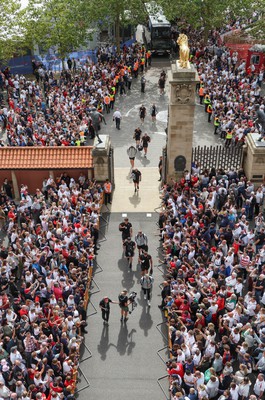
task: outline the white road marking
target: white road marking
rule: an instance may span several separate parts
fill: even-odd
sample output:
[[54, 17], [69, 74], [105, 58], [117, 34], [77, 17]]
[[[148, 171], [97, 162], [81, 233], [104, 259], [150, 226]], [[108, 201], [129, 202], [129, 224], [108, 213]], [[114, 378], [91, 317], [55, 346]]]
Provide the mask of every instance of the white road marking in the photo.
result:
[[127, 118], [131, 112], [135, 110], [140, 108], [142, 105], [142, 103], [138, 105], [136, 105], [130, 109], [129, 110], [125, 115]]
[[158, 121], [163, 122], [167, 122], [168, 118], [168, 110], [163, 110], [165, 111], [161, 111], [157, 113], [156, 118]]
[[165, 136], [166, 136], [166, 132], [154, 132], [154, 134], [159, 134]]

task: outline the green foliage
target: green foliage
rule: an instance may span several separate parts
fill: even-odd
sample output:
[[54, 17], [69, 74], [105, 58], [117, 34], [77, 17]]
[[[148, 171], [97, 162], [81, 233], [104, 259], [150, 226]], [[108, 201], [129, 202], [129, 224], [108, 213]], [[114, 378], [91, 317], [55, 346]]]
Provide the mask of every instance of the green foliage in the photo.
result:
[[103, 26], [113, 25], [115, 28], [115, 34], [116, 44], [119, 50], [120, 40], [119, 31], [121, 27], [125, 27], [130, 24], [135, 26], [140, 23], [144, 23], [146, 20], [146, 13], [144, 4], [144, 0], [90, 0], [90, 6], [93, 10], [94, 21], [100, 21]]
[[90, 26], [90, 21], [84, 17], [84, 10], [87, 8], [84, 0], [29, 0], [29, 4], [22, 12], [21, 19], [26, 41], [32, 49], [35, 43], [39, 45], [44, 49], [48, 49], [53, 46], [56, 46], [58, 53], [61, 58], [65, 58], [68, 53], [80, 46], [85, 44], [89, 36], [88, 29]]
[[12, 57], [13, 53], [19, 50], [18, 44], [21, 42], [20, 33], [18, 28], [19, 24], [19, 16], [20, 2], [16, 0], [0, 0], [0, 58], [1, 62], [5, 61]]
[[157, 2], [163, 7], [165, 14], [170, 20], [174, 20], [177, 18], [190, 24], [197, 29], [204, 28], [205, 40], [206, 42], [209, 30], [218, 28], [229, 22], [232, 18], [245, 17], [251, 17], [254, 11], [259, 12], [260, 14], [260, 18], [256, 23], [252, 24], [253, 32], [258, 32], [264, 35], [264, 27], [265, 23], [264, 16], [264, 0], [254, 0], [256, 1], [248, 0], [174, 0], [174, 3], [170, 0], [158, 0]]
[[260, 0], [250, 1], [245, 0], [247, 3], [248, 10], [250, 16], [253, 15], [257, 14], [252, 20], [250, 24], [248, 25], [247, 30], [250, 35], [254, 38], [257, 39], [261, 39], [264, 43], [265, 39], [265, 5], [264, 0]]

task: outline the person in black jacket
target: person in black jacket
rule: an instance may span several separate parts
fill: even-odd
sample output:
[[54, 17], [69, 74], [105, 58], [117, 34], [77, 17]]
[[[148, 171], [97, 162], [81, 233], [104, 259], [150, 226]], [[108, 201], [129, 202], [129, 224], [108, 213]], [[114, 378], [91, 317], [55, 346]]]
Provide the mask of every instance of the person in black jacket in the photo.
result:
[[109, 318], [110, 312], [110, 303], [117, 304], [119, 304], [119, 302], [113, 301], [109, 298], [106, 296], [100, 301], [99, 305], [101, 309], [102, 313], [102, 317], [103, 321], [104, 324], [108, 325]]
[[162, 309], [165, 307], [165, 301], [167, 296], [170, 296], [171, 293], [170, 284], [168, 281], [164, 281], [163, 284], [163, 288], [161, 292], [162, 300], [161, 305], [157, 306]]

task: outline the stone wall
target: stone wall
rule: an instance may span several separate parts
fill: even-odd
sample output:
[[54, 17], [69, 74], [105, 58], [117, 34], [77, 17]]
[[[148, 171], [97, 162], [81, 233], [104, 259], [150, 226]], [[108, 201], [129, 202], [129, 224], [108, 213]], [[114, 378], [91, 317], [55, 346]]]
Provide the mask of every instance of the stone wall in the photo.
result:
[[256, 134], [249, 134], [247, 137], [247, 149], [246, 153], [244, 157], [243, 167], [247, 177], [250, 180], [257, 183], [263, 183], [265, 178], [265, 142], [256, 142], [260, 135]]

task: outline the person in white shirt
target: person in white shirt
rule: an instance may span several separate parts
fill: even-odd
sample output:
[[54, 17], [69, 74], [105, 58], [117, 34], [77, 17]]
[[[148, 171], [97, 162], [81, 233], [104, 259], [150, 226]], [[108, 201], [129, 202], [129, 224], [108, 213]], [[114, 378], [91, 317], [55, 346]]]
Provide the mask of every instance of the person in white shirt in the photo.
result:
[[225, 279], [227, 287], [228, 285], [234, 287], [235, 287], [237, 281], [236, 277], [237, 279], [237, 274], [233, 272], [231, 275], [232, 276], [229, 276]]
[[177, 352], [177, 362], [180, 363], [184, 363], [185, 361], [185, 355], [183, 351], [179, 349]]
[[194, 356], [193, 354], [193, 359], [194, 365], [195, 367], [199, 365], [201, 360], [201, 353], [199, 349], [196, 349]]
[[218, 393], [219, 385], [219, 381], [217, 377], [212, 375], [206, 386], [206, 388], [209, 399], [212, 399], [216, 397]]
[[257, 378], [254, 385], [254, 392], [258, 397], [259, 400], [261, 400], [263, 397], [265, 390], [265, 383], [264, 376], [263, 374], [259, 374], [257, 377]]
[[248, 399], [251, 383], [248, 377], [244, 377], [243, 381], [239, 384], [239, 392], [238, 392], [240, 396], [241, 396], [243, 400], [247, 400]]
[[239, 396], [239, 388], [237, 384], [233, 382], [232, 384], [231, 382], [230, 388], [230, 392], [231, 400], [238, 400]]
[[264, 373], [265, 371], [265, 351], [263, 351], [262, 356], [258, 361], [256, 365], [256, 366], [259, 371]]
[[216, 349], [215, 344], [212, 340], [208, 345], [205, 350], [205, 353], [204, 354], [211, 359], [215, 358], [214, 357], [214, 356]]
[[122, 119], [120, 111], [117, 108], [113, 115], [113, 121], [115, 121], [116, 127], [119, 131], [120, 129], [120, 127], [121, 117]]

